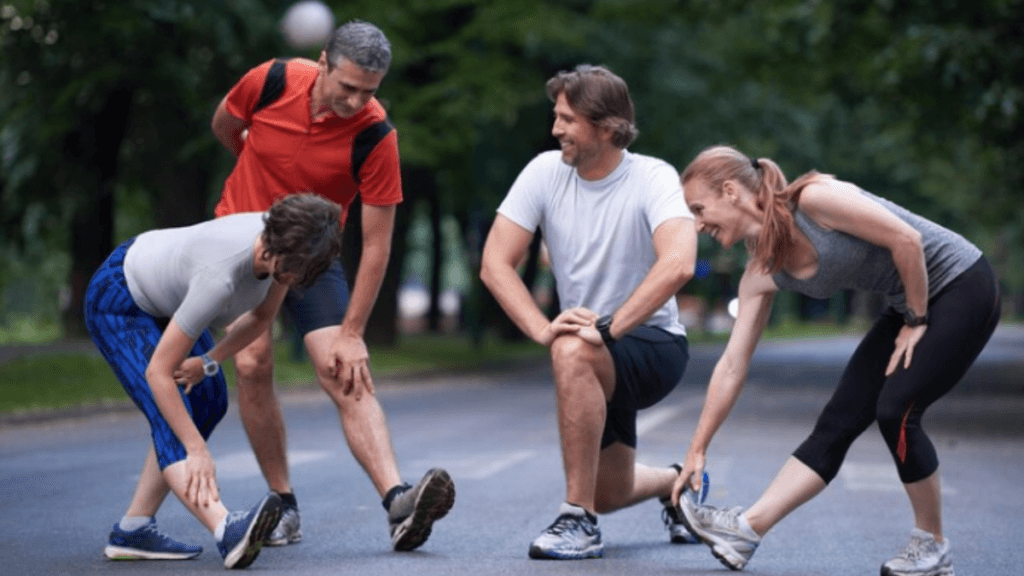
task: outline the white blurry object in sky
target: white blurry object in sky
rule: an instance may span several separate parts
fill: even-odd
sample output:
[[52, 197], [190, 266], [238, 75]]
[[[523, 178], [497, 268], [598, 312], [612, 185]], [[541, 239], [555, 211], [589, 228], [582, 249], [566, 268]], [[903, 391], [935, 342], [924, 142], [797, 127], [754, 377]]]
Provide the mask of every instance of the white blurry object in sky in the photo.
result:
[[334, 30], [334, 17], [330, 9], [324, 4], [317, 0], [303, 0], [292, 5], [286, 13], [282, 21], [281, 28], [287, 43], [294, 48], [303, 48], [323, 47]]

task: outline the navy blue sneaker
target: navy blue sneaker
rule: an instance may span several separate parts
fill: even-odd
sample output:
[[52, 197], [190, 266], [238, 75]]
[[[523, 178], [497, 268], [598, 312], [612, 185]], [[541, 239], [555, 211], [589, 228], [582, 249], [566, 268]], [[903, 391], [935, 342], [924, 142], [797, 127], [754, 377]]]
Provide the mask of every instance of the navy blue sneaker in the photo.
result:
[[[670, 535], [670, 542], [677, 544], [695, 544], [700, 543], [699, 538], [688, 530], [680, 517], [680, 511], [671, 505], [671, 498], [663, 498], [659, 500], [663, 504], [662, 519]], [[705, 470], [699, 495], [689, 490], [685, 491], [682, 497], [689, 497], [699, 505], [704, 503], [707, 497], [709, 488], [709, 475]]]
[[115, 524], [110, 534], [108, 544], [104, 551], [105, 556], [112, 560], [182, 560], [194, 558], [202, 552], [201, 546], [182, 543], [174, 540], [159, 531], [156, 524], [155, 518], [150, 518], [149, 523], [142, 527], [132, 531], [125, 531], [120, 528], [119, 524]]
[[224, 560], [224, 567], [230, 569], [240, 569], [249, 566], [257, 557], [265, 540], [279, 520], [283, 509], [283, 502], [277, 494], [269, 493], [259, 504], [248, 511], [237, 511], [229, 513], [226, 519], [223, 537], [217, 545]]

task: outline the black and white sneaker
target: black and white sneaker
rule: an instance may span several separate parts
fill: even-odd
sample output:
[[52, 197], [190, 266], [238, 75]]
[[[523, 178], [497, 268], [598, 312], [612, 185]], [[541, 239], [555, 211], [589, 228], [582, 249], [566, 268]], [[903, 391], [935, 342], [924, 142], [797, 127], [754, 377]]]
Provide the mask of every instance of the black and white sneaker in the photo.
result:
[[397, 551], [410, 551], [422, 545], [430, 535], [433, 523], [447, 514], [454, 504], [455, 494], [454, 484], [447, 472], [441, 469], [430, 469], [417, 484], [394, 497], [388, 510], [389, 525], [393, 549]]

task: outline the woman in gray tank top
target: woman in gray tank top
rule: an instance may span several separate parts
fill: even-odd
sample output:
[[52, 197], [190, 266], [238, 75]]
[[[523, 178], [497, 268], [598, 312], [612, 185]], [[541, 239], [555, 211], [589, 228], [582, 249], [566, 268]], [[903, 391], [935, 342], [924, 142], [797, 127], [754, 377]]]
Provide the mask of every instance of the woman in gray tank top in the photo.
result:
[[[737, 571], [746, 565], [767, 531], [792, 511], [818, 494], [835, 477], [852, 442], [876, 420], [910, 499], [915, 522], [909, 543], [880, 569], [883, 576], [952, 576], [949, 540], [943, 537], [937, 453], [921, 426], [923, 411], [957, 383], [983, 349], [999, 320], [1000, 302], [996, 279], [980, 250], [959, 235], [856, 186], [813, 171], [789, 184], [777, 164], [766, 158], [754, 160], [732, 148], [719, 146], [705, 149], [682, 174], [686, 200], [697, 221], [698, 228], [727, 248], [743, 240], [751, 256], [739, 284], [739, 312], [727, 346], [713, 373], [705, 405], [673, 493], [687, 525], [724, 564]], [[691, 499], [678, 497], [685, 489], [698, 489], [709, 444], [741, 392], [753, 352], [770, 315], [774, 293], [784, 289], [823, 299], [840, 290], [855, 289], [883, 295], [888, 307], [860, 343], [810, 436], [798, 447], [760, 499], [745, 511], [698, 505]]]

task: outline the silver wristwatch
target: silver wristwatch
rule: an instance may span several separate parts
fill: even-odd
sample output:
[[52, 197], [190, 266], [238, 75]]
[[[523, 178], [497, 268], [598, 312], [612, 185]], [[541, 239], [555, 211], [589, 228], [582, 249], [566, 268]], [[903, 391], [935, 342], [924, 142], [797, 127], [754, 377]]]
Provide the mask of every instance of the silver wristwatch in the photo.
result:
[[202, 354], [201, 357], [203, 364], [203, 368], [204, 374], [208, 377], [213, 376], [217, 374], [220, 368], [218, 362], [214, 360], [207, 354]]

